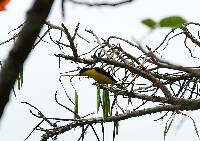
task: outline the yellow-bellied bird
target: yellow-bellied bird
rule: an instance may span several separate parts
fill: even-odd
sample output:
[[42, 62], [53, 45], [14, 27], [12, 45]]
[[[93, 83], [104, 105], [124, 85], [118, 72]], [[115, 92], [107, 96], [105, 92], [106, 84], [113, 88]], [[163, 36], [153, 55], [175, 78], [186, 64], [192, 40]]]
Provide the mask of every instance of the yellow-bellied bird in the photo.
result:
[[94, 79], [95, 80], [99, 83], [104, 84], [115, 84], [117, 82], [110, 74], [110, 73], [101, 68], [97, 67], [93, 68], [84, 68], [80, 70], [79, 75], [83, 76], [87, 76]]

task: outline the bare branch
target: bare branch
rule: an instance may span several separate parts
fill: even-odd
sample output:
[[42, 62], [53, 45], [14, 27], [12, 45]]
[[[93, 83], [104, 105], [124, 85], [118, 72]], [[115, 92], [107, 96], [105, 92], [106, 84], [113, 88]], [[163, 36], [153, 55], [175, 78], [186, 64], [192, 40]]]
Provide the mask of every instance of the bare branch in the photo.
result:
[[67, 35], [68, 40], [70, 44], [69, 47], [72, 49], [75, 60], [77, 60], [78, 56], [76, 47], [74, 43], [74, 40], [77, 33], [78, 27], [79, 29], [79, 23], [76, 27], [75, 32], [73, 36], [71, 36], [68, 30], [64, 24], [62, 22], [62, 26], [66, 35]]
[[107, 122], [119, 121], [127, 119], [144, 115], [158, 113], [165, 111], [171, 111], [186, 110], [195, 110], [199, 108], [195, 107], [189, 106], [171, 105], [167, 105], [163, 106], [158, 106], [151, 108], [146, 108], [141, 110], [133, 111], [129, 113], [124, 114], [120, 114], [116, 116], [111, 116], [106, 119], [106, 121], [101, 117], [93, 118], [89, 119], [85, 119], [79, 122], [76, 122], [70, 123], [64, 126], [54, 128], [54, 129], [48, 131], [44, 134], [42, 136], [41, 141], [46, 141], [50, 138], [63, 133], [70, 130], [75, 128], [77, 127], [81, 127], [84, 125], [89, 125], [98, 123]]
[[192, 42], [200, 47], [200, 43], [189, 31], [185, 26], [182, 26], [181, 29], [185, 32], [183, 32], [186, 36], [187, 37], [190, 39], [191, 39]]

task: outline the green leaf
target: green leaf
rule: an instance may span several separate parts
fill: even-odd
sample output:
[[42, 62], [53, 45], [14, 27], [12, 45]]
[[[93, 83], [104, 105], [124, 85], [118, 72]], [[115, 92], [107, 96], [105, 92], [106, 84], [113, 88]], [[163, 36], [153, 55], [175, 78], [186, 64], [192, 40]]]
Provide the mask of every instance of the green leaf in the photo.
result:
[[106, 98], [104, 93], [103, 91], [102, 98], [102, 106], [103, 114], [103, 118], [106, 119], [108, 115], [106, 113]]
[[74, 112], [77, 114], [74, 114], [74, 119], [75, 119], [79, 118], [77, 117], [78, 111], [78, 95], [76, 91], [75, 92], [75, 101]]
[[107, 107], [107, 111], [110, 115], [110, 104], [109, 91], [106, 90], [106, 97]]
[[101, 88], [97, 87], [97, 113], [98, 113], [100, 106], [101, 102], [100, 89]]
[[102, 99], [103, 99], [102, 103], [103, 115], [104, 120], [106, 120], [108, 116], [108, 115], [110, 112], [110, 106], [109, 91], [104, 89], [103, 90]]
[[170, 17], [166, 17], [162, 19], [161, 19], [159, 23], [160, 27], [163, 27], [176, 28], [183, 26], [181, 25], [187, 22], [185, 19], [179, 16], [168, 16]]
[[143, 19], [141, 22], [145, 25], [151, 29], [154, 29], [156, 27], [157, 23], [152, 19], [148, 19], [150, 18], [146, 19]]

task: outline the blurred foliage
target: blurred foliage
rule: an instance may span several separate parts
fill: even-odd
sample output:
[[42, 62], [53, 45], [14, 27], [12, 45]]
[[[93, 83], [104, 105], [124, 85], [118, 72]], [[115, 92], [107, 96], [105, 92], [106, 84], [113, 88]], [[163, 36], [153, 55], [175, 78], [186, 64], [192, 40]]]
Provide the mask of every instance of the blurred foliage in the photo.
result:
[[168, 16], [170, 17], [166, 17], [162, 19], [161, 19], [159, 23], [160, 27], [167, 27], [176, 28], [181, 27], [184, 23], [188, 22], [182, 17], [178, 16]]
[[176, 28], [180, 27], [185, 23], [188, 21], [183, 18], [184, 17], [178, 16], [170, 16], [162, 18], [159, 22], [157, 22], [153, 19], [147, 18], [148, 19], [144, 19], [140, 22], [149, 28], [151, 29], [155, 29], [157, 27], [161, 27], [161, 28], [165, 27], [170, 28]]
[[157, 23], [152, 19], [148, 19], [150, 18], [146, 19], [143, 19], [141, 22], [145, 25], [151, 29], [154, 29], [156, 27]]

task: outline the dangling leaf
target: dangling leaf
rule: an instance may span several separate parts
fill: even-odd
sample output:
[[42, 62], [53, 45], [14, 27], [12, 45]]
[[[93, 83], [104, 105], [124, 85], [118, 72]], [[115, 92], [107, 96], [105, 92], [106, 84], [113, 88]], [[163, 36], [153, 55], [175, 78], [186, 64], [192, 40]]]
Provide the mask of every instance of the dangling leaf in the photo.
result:
[[103, 113], [103, 117], [105, 120], [108, 116], [106, 110], [106, 96], [104, 91], [103, 90], [102, 99], [102, 105]]
[[79, 118], [77, 117], [78, 113], [78, 95], [76, 91], [75, 92], [75, 100], [74, 113], [77, 113], [75, 114], [74, 115], [74, 119], [75, 119]]
[[97, 113], [98, 113], [100, 106], [101, 102], [100, 89], [101, 88], [97, 87]]
[[103, 115], [104, 120], [106, 120], [108, 116], [108, 115], [110, 112], [110, 106], [109, 91], [104, 89], [103, 90], [102, 99], [103, 99], [102, 103]]
[[150, 18], [146, 19], [143, 19], [141, 22], [145, 25], [151, 29], [154, 29], [156, 27], [157, 23], [152, 19], [148, 19]]
[[181, 27], [183, 24], [187, 22], [185, 19], [179, 16], [168, 16], [170, 17], [166, 17], [162, 19], [161, 19], [159, 23], [160, 27], [164, 27], [175, 28]]
[[110, 115], [110, 104], [109, 91], [106, 91], [106, 95], [107, 105], [107, 111]]

